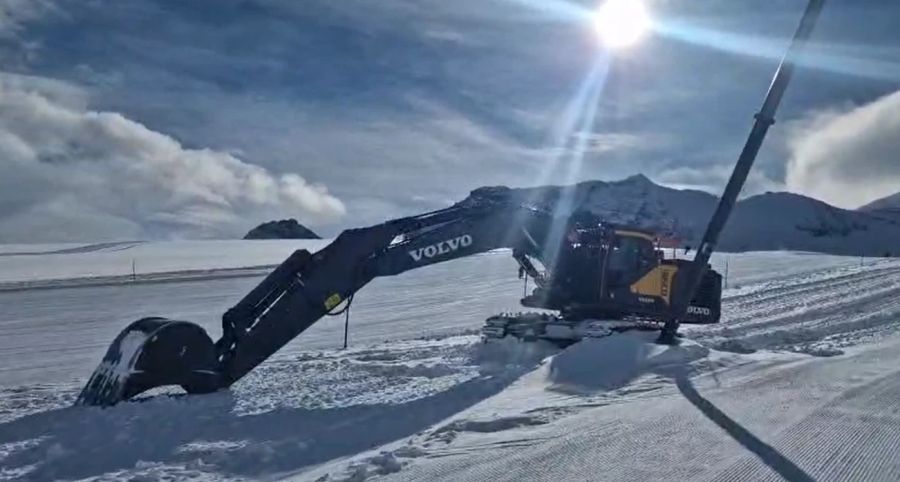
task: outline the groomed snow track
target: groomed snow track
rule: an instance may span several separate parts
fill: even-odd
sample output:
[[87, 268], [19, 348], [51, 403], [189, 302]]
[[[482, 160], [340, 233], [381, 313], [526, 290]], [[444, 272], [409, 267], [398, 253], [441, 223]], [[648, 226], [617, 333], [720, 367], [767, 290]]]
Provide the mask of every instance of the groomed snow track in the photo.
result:
[[896, 331], [900, 309], [900, 264], [892, 260], [874, 260], [867, 265], [815, 272], [733, 291], [725, 295], [722, 324], [695, 331], [691, 336], [721, 349], [788, 349], [814, 354], [838, 354], [841, 347], [855, 345], [862, 339]]
[[[831, 359], [812, 364], [804, 360], [759, 361], [767, 370], [755, 365], [734, 368], [718, 374], [720, 386], [711, 375], [692, 378], [671, 372], [676, 387], [664, 386], [635, 394], [623, 389], [618, 396], [569, 408], [564, 417], [542, 425], [458, 441], [423, 463], [412, 463], [396, 476], [396, 480], [616, 480], [774, 480], [899, 480], [900, 466], [896, 456], [900, 450], [900, 371], [877, 374], [884, 357], [900, 354], [897, 343], [845, 360]], [[856, 365], [851, 374], [845, 365]], [[857, 370], [868, 371], [862, 378]], [[852, 383], [846, 378], [861, 377]]]
[[[714, 327], [689, 327], [681, 347], [665, 348], [650, 344], [646, 333], [581, 342], [561, 352], [550, 346], [505, 341], [484, 346], [475, 335], [481, 320], [461, 322], [455, 335], [443, 331], [424, 338], [359, 344], [349, 350], [293, 351], [261, 366], [231, 392], [191, 398], [159, 397], [106, 409], [69, 407], [83, 380], [25, 384], [0, 381], [0, 480], [92, 479], [111, 480], [192, 478], [211, 480], [272, 479], [311, 480], [615, 480], [900, 480], [900, 299], [900, 260], [870, 260], [861, 267], [858, 259], [758, 253], [732, 256], [732, 288], [725, 292], [725, 323]], [[510, 276], [508, 271], [489, 268], [507, 257], [502, 253], [453, 267], [474, 282], [458, 288], [461, 296]], [[433, 282], [454, 274], [439, 271], [393, 280], [419, 299], [446, 297], [448, 285]], [[448, 315], [430, 306], [408, 322], [421, 327]], [[170, 286], [208, 301], [201, 281]], [[383, 321], [370, 326], [363, 315], [354, 330], [367, 341], [367, 330], [382, 330]], [[794, 272], [778, 269], [793, 257], [808, 267]], [[28, 296], [33, 304], [55, 289], [4, 296]], [[134, 286], [128, 300], [158, 286]], [[776, 278], [759, 284], [759, 272], [770, 269]], [[734, 268], [752, 258], [753, 274]]]

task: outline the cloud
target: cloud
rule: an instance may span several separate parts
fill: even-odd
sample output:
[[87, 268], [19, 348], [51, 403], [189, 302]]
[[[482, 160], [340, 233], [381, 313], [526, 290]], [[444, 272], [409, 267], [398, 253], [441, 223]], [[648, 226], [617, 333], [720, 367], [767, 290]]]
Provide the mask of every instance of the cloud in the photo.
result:
[[158, 237], [228, 237], [241, 234], [259, 221], [280, 217], [295, 217], [306, 223], [328, 222], [345, 213], [344, 205], [323, 186], [309, 183], [297, 174], [275, 175], [232, 154], [214, 150], [186, 148], [178, 141], [116, 113], [88, 111], [78, 97], [65, 96], [66, 90], [36, 82], [30, 88], [26, 79], [5, 75], [0, 76], [0, 241], [55, 241]]
[[[9, 70], [58, 79], [81, 86], [91, 109], [121, 113], [192, 148], [202, 145], [277, 172], [300, 172], [305, 178], [325, 183], [350, 211], [341, 224], [360, 226], [444, 206], [483, 184], [522, 186], [567, 182], [572, 156], [559, 156], [557, 124], [599, 54], [593, 26], [561, 19], [533, 1], [361, 1], [221, 0], [211, 10], [204, 2], [93, 0], [86, 2], [37, 0], [55, 5], [52, 14], [17, 13], [17, 42], [0, 41], [0, 62]], [[728, 171], [709, 173], [707, 166], [731, 166], [774, 68], [774, 63], [651, 35], [640, 47], [612, 64], [590, 136], [578, 140], [588, 145], [576, 179], [617, 179], [641, 171], [660, 181], [661, 171], [684, 166], [668, 180], [719, 193]], [[761, 38], [781, 38], [795, 27], [799, 11], [791, 1], [760, 9], [743, 2], [655, 1], [660, 12], [712, 29]], [[871, 59], [897, 60], [897, 34], [881, 4], [833, 6], [828, 44], [859, 47], [834, 53], [845, 56], [865, 50]], [[817, 86], [794, 92], [784, 105], [782, 119], [848, 98], [866, 101], [895, 86], [860, 76], [840, 76], [805, 68], [798, 82]], [[769, 179], [783, 181], [787, 155], [770, 149], [784, 129], [781, 123], [771, 133], [755, 170], [764, 173], [754, 191], [768, 190]], [[66, 97], [52, 100], [76, 112], [87, 112]], [[0, 4], [29, 6], [26, 0], [0, 0]], [[25, 42], [32, 44], [31, 55], [21, 54]], [[318, 226], [318, 230], [335, 232], [336, 226]], [[72, 229], [90, 224], [83, 218]], [[135, 230], [147, 230], [143, 219]], [[186, 232], [163, 227], [162, 232]]]
[[0, 37], [8, 37], [13, 36], [20, 31], [25, 23], [39, 18], [50, 13], [57, 12], [57, 10], [51, 2], [47, 0], [0, 0]]
[[791, 190], [813, 196], [839, 206], [847, 208], [855, 208], [877, 199], [900, 191], [900, 135], [900, 91], [861, 106], [840, 110], [820, 111], [793, 125], [788, 142], [791, 155], [788, 165], [786, 183]]
[[21, 72], [27, 72], [27, 65], [37, 61], [43, 42], [28, 35], [27, 28], [30, 24], [38, 21], [64, 17], [63, 12], [57, 8], [53, 0], [0, 0], [0, 62], [5, 68]]

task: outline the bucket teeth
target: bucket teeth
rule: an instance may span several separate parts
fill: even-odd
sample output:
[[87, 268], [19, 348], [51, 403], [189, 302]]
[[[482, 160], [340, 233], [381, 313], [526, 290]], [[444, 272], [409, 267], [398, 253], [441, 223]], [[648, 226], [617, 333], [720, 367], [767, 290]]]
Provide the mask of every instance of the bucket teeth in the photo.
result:
[[76, 400], [76, 405], [110, 406], [153, 388], [168, 385], [179, 385], [190, 393], [207, 393], [219, 389], [220, 379], [214, 345], [204, 330], [193, 323], [157, 318], [144, 318], [129, 325], [114, 341]]
[[76, 400], [76, 405], [85, 405], [108, 406], [113, 405], [124, 398], [122, 395], [124, 384], [121, 375], [116, 374], [118, 370], [116, 366], [103, 362], [94, 372], [86, 385]]
[[92, 405], [107, 406], [112, 405], [123, 399], [124, 388], [134, 368], [134, 364], [151, 332], [146, 330], [159, 326], [155, 322], [163, 319], [142, 319], [134, 323], [124, 330], [113, 342], [99, 365], [94, 372], [76, 400], [76, 405]]

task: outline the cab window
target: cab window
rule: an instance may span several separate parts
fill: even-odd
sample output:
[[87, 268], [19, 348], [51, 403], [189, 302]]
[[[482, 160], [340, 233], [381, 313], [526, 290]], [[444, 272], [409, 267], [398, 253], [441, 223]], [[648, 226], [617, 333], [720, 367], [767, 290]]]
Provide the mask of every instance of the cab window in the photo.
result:
[[635, 237], [617, 237], [611, 247], [609, 259], [609, 271], [622, 274], [627, 273], [641, 272], [654, 265], [657, 264], [655, 251], [651, 243], [643, 239]]

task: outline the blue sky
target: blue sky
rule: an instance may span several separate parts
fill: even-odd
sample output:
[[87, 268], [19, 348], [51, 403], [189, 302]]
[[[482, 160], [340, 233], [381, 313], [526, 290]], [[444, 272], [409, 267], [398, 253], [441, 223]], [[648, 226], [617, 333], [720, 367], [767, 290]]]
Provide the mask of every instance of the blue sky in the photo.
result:
[[[805, 6], [804, 0], [648, 0], [658, 31], [626, 53], [612, 57], [599, 45], [588, 14], [596, 3], [528, 0], [311, 1], [273, 0], [0, 0], [0, 175], [0, 192], [7, 196], [0, 211], [0, 241], [82, 240], [133, 237], [228, 237], [270, 218], [290, 216], [325, 232], [447, 206], [481, 185], [524, 186], [594, 179], [615, 180], [641, 171], [657, 182], [718, 193], [746, 135], [778, 59]], [[900, 122], [900, 36], [900, 3], [889, 0], [829, 0], [815, 36], [814, 54], [795, 79], [748, 188], [750, 192], [791, 189], [849, 208], [900, 190], [900, 162], [894, 159]], [[596, 112], [593, 121], [566, 130], [567, 110], [591, 69], [599, 69], [599, 89], [576, 105]]]

